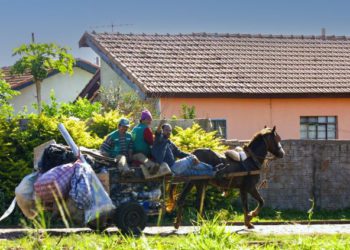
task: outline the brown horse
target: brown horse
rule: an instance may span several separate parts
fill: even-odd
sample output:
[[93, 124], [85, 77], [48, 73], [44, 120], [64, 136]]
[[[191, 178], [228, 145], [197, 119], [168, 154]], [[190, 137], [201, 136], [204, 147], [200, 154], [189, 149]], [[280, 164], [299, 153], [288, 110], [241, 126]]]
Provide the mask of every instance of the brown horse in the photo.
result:
[[[220, 171], [220, 176], [229, 173], [240, 171], [249, 171], [260, 170], [269, 151], [276, 158], [283, 158], [285, 153], [281, 145], [281, 137], [277, 134], [275, 126], [273, 129], [269, 128], [265, 128], [258, 132], [248, 144], [244, 146], [244, 150], [247, 156], [247, 158], [242, 162], [234, 161], [228, 158], [222, 157], [209, 149], [199, 149], [194, 151], [193, 153], [201, 161], [209, 164], [213, 166], [222, 165], [226, 166]], [[252, 218], [258, 215], [264, 203], [264, 201], [257, 189], [257, 185], [261, 175], [249, 175], [245, 176], [230, 178], [218, 177], [213, 179], [192, 181], [186, 183], [181, 193], [177, 202], [178, 211], [174, 226], [177, 228], [181, 225], [184, 204], [186, 196], [195, 185], [197, 192], [197, 204], [199, 208], [200, 197], [204, 194], [206, 186], [210, 184], [222, 190], [227, 191], [233, 188], [237, 188], [240, 189], [240, 195], [242, 203], [244, 215], [244, 223], [247, 228], [253, 228], [254, 226], [251, 222]], [[258, 202], [258, 206], [252, 211], [248, 213], [248, 193]], [[170, 200], [174, 200], [173, 196], [175, 185], [172, 185], [170, 189]]]

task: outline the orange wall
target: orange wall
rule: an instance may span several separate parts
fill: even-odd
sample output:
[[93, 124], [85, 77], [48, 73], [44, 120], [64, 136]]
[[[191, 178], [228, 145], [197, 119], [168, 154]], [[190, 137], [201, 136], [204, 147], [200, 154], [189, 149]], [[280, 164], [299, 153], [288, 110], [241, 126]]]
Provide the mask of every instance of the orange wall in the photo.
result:
[[338, 139], [343, 139], [350, 140], [350, 98], [330, 98], [270, 99], [220, 98], [162, 98], [160, 103], [162, 115], [169, 118], [173, 115], [179, 116], [181, 113], [181, 105], [186, 104], [190, 106], [195, 105], [197, 118], [218, 118], [226, 119], [227, 123], [227, 134], [228, 139], [250, 139], [252, 135], [266, 125], [270, 127], [276, 124], [278, 132], [283, 139], [300, 139], [299, 131], [300, 116], [337, 116], [338, 120]]

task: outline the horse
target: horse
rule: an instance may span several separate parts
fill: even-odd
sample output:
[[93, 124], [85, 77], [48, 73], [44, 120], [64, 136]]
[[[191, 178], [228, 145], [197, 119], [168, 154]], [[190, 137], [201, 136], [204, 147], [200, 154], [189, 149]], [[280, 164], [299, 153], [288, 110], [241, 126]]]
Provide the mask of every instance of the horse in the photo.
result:
[[[199, 160], [213, 166], [224, 165], [224, 168], [218, 171], [219, 175], [215, 178], [204, 180], [200, 180], [190, 181], [186, 183], [180, 195], [176, 204], [178, 208], [174, 225], [175, 228], [178, 229], [182, 221], [183, 210], [186, 196], [192, 189], [195, 185], [197, 192], [197, 207], [204, 205], [201, 197], [204, 199], [205, 190], [208, 184], [212, 185], [224, 191], [227, 191], [234, 188], [238, 188], [240, 192], [240, 196], [242, 203], [244, 215], [244, 224], [249, 229], [254, 228], [254, 226], [251, 222], [252, 218], [258, 215], [264, 204], [264, 200], [259, 193], [257, 186], [260, 179], [260, 175], [249, 175], [230, 178], [224, 178], [225, 174], [241, 171], [243, 166], [244, 171], [252, 171], [261, 169], [269, 151], [274, 156], [273, 159], [278, 158], [283, 158], [285, 154], [281, 144], [281, 137], [277, 134], [275, 125], [272, 129], [266, 127], [254, 135], [251, 141], [243, 147], [247, 157], [243, 162], [235, 161], [220, 155], [209, 149], [196, 149], [193, 153]], [[248, 192], [258, 203], [257, 207], [248, 213]], [[174, 196], [174, 191], [176, 184], [170, 186], [170, 200], [175, 201]], [[201, 214], [202, 209], [199, 209]]]

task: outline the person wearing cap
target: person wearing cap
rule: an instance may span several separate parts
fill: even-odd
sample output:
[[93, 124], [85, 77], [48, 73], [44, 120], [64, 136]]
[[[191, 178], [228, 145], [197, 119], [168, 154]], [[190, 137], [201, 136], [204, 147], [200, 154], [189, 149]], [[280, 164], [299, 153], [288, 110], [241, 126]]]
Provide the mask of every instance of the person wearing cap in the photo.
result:
[[197, 175], [202, 175], [215, 176], [216, 172], [212, 166], [203, 162], [200, 162], [196, 156], [191, 154], [186, 153], [180, 150], [170, 139], [172, 128], [170, 124], [161, 122], [158, 127], [155, 133], [155, 138], [154, 143], [152, 149], [152, 155], [158, 164], [162, 164], [166, 163], [170, 168], [174, 175], [190, 176]]
[[150, 174], [155, 174], [159, 169], [159, 165], [150, 160], [151, 154], [151, 148], [153, 144], [154, 140], [152, 131], [150, 127], [151, 123], [153, 119], [151, 114], [149, 110], [144, 110], [141, 114], [140, 123], [132, 129], [133, 143], [133, 160], [137, 161], [142, 164], [148, 169]]
[[100, 150], [103, 155], [113, 158], [116, 158], [118, 162], [118, 167], [121, 172], [122, 176], [130, 176], [135, 172], [130, 169], [127, 162], [131, 160], [133, 151], [133, 142], [131, 133], [127, 132], [130, 126], [129, 119], [123, 118], [119, 121], [118, 129], [109, 134], [101, 145]]

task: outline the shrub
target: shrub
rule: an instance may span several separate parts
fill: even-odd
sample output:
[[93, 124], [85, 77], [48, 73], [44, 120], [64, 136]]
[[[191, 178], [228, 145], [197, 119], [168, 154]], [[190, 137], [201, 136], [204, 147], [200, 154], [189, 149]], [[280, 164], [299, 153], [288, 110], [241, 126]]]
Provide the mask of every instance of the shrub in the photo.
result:
[[93, 113], [92, 118], [87, 121], [88, 131], [97, 136], [100, 138], [104, 138], [106, 135], [115, 130], [118, 128], [118, 125], [121, 118], [130, 118], [129, 115], [126, 116], [122, 114], [117, 110], [111, 110], [111, 111], [103, 113], [104, 114], [97, 113]]
[[[42, 113], [47, 116], [52, 117], [59, 116], [76, 117], [83, 120], [87, 119], [91, 117], [93, 113], [100, 113], [102, 109], [102, 104], [98, 102], [90, 103], [89, 99], [83, 98], [78, 98], [78, 100], [74, 102], [64, 103], [58, 103], [53, 90], [52, 90], [50, 94], [50, 104], [42, 102]], [[37, 107], [36, 103], [34, 106]]]
[[174, 135], [172, 137], [173, 142], [182, 150], [186, 152], [191, 152], [199, 148], [207, 148], [211, 149], [216, 152], [221, 153], [229, 148], [221, 144], [220, 139], [216, 137], [217, 131], [207, 132], [203, 129], [195, 122], [190, 128], [184, 129], [180, 127], [175, 127], [174, 131]]

